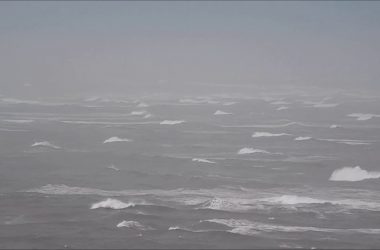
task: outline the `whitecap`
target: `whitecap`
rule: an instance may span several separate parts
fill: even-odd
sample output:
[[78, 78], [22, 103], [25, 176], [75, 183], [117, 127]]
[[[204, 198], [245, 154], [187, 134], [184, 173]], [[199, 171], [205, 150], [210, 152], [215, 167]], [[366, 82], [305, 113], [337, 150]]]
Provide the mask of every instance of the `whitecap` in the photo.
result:
[[230, 106], [235, 104], [238, 102], [225, 102], [221, 105], [228, 106]]
[[152, 227], [144, 225], [137, 221], [128, 221], [124, 220], [117, 224], [117, 226], [118, 228], [125, 227], [134, 229], [139, 230], [155, 230]]
[[199, 209], [208, 209], [224, 211], [236, 211], [234, 212], [248, 210], [252, 208], [252, 206], [246, 205], [238, 201], [235, 201], [232, 199], [213, 198], [213, 199], [207, 201], [200, 205]]
[[111, 165], [106, 167], [109, 169], [111, 169], [116, 171], [120, 171], [121, 170], [113, 165]]
[[193, 158], [192, 161], [194, 162], [209, 163], [215, 164], [216, 162], [211, 161], [206, 159], [198, 158]]
[[165, 120], [159, 123], [162, 125], [173, 125], [180, 124], [186, 122], [183, 120]]
[[47, 141], [42, 141], [40, 142], [36, 142], [30, 146], [33, 147], [47, 147], [55, 149], [60, 149], [61, 147], [55, 145]]
[[306, 137], [299, 136], [301, 137], [297, 137], [293, 140], [297, 141], [301, 141], [308, 140], [312, 139], [312, 137], [304, 136]]
[[276, 109], [277, 110], [279, 111], [288, 109], [290, 108], [285, 106], [281, 106]]
[[333, 124], [329, 127], [332, 128], [338, 128], [339, 126], [335, 124]]
[[270, 104], [275, 105], [284, 105], [291, 104], [285, 101], [273, 101], [275, 102], [271, 102]]
[[128, 142], [132, 141], [132, 140], [125, 138], [113, 137], [111, 137], [107, 139], [102, 143], [106, 143], [119, 142]]
[[359, 165], [355, 167], [344, 167], [340, 169], [335, 170], [331, 175], [329, 179], [329, 180], [334, 181], [361, 181], [367, 179], [375, 179], [380, 178], [380, 172], [372, 171], [367, 171], [363, 169], [361, 169]]
[[135, 204], [133, 203], [125, 203], [121, 201], [116, 199], [109, 198], [107, 199], [97, 203], [92, 204], [91, 209], [105, 208], [114, 209], [123, 209], [135, 206]]
[[149, 106], [149, 105], [143, 102], [140, 102], [137, 106], [137, 107], [144, 108]]
[[269, 154], [269, 152], [264, 150], [258, 149], [249, 148], [245, 147], [245, 148], [240, 149], [237, 154], [241, 155], [244, 154], [260, 153], [264, 153]]
[[15, 120], [9, 119], [7, 120], [3, 120], [4, 122], [15, 123], [21, 123], [19, 124], [26, 123], [31, 123], [35, 121], [33, 120]]
[[129, 114], [137, 116], [143, 115], [146, 115], [147, 113], [147, 111], [133, 111]]
[[326, 108], [335, 107], [339, 105], [338, 103], [317, 103], [313, 105], [313, 107], [318, 108]]
[[233, 113], [231, 113], [226, 112], [219, 110], [218, 110], [213, 114], [216, 115], [229, 115]]
[[358, 121], [362, 121], [369, 120], [375, 117], [380, 117], [380, 115], [375, 114], [371, 114], [357, 113], [353, 113], [346, 116], [351, 117], [357, 118]]
[[266, 137], [273, 137], [284, 136], [288, 136], [291, 134], [283, 133], [279, 133], [275, 134], [277, 133], [261, 132], [255, 132], [252, 136], [253, 138]]

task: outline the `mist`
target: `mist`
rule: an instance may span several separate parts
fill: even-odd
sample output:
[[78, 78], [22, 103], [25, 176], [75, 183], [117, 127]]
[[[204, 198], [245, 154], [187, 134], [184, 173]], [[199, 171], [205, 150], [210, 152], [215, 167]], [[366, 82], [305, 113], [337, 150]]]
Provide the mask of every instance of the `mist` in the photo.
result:
[[204, 92], [207, 88], [211, 92], [216, 91], [223, 85], [277, 88], [289, 86], [303, 87], [307, 86], [379, 90], [380, 66], [379, 52], [380, 48], [380, 2], [298, 2], [223, 2], [167, 2], [163, 1], [155, 2], [42, 2], [0, 2], [0, 90], [1, 94], [38, 96], [51, 95], [67, 95], [94, 92], [127, 93], [166, 92]]

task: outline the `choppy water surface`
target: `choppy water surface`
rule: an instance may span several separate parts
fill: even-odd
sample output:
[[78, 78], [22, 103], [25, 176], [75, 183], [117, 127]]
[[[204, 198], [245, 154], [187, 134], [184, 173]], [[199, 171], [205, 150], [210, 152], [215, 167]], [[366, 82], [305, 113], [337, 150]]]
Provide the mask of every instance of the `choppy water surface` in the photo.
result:
[[376, 248], [380, 246], [380, 109], [380, 98], [355, 95], [312, 95], [288, 93], [267, 94], [254, 96], [220, 95], [158, 98], [156, 97], [107, 99], [95, 97], [63, 101], [37, 101], [2, 98], [0, 102], [0, 248], [328, 248]]

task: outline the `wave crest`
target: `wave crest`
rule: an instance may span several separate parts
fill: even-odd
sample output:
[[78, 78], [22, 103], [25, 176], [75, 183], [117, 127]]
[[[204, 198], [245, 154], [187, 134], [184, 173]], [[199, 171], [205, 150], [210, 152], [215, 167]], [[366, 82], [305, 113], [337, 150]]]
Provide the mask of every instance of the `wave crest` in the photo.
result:
[[355, 167], [344, 167], [340, 169], [335, 170], [331, 175], [329, 179], [331, 181], [361, 181], [367, 179], [375, 179], [380, 178], [380, 172], [371, 171], [367, 171], [363, 169], [361, 169], [359, 165]]

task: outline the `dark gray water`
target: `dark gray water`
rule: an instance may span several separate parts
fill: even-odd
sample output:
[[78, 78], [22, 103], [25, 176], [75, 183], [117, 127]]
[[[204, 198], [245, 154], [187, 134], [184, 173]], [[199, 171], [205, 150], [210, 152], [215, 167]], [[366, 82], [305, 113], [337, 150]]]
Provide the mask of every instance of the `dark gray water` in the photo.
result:
[[0, 248], [292, 248], [375, 248], [380, 246], [380, 166], [380, 97], [355, 94], [341, 94], [327, 95], [310, 92], [305, 94], [289, 93], [266, 94], [260, 93], [254, 96], [232, 95], [186, 96], [150, 96], [112, 99], [90, 98], [28, 102], [2, 97], [0, 109]]

